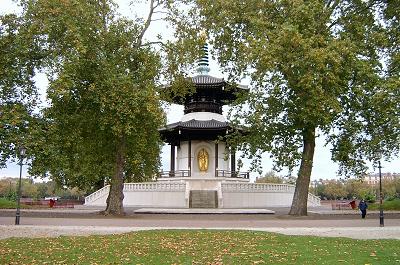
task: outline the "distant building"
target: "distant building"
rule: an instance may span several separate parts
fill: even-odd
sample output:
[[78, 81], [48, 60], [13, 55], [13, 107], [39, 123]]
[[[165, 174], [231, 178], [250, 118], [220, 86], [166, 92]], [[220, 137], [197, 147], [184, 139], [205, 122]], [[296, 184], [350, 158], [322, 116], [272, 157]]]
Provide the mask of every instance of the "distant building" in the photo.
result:
[[[378, 173], [374, 173], [372, 174], [368, 174], [368, 175], [364, 177], [364, 181], [370, 185], [373, 186], [379, 184], [379, 175]], [[400, 178], [400, 173], [382, 173], [382, 181], [386, 180], [391, 181]]]

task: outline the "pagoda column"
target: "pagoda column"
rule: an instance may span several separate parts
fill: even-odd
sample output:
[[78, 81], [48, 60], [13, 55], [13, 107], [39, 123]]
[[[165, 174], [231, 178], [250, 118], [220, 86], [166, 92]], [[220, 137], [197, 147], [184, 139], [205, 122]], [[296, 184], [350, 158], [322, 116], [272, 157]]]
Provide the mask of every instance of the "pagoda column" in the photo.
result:
[[191, 140], [188, 140], [188, 164], [189, 174], [191, 177]]
[[231, 167], [232, 177], [235, 177], [236, 175], [235, 170], [236, 172], [236, 158], [235, 151], [237, 151], [233, 148], [231, 148]]
[[218, 169], [218, 143], [215, 143], [215, 177], [219, 176], [218, 175], [217, 171]]
[[171, 143], [170, 164], [170, 168], [171, 174], [174, 174], [175, 170], [175, 145], [174, 145]]

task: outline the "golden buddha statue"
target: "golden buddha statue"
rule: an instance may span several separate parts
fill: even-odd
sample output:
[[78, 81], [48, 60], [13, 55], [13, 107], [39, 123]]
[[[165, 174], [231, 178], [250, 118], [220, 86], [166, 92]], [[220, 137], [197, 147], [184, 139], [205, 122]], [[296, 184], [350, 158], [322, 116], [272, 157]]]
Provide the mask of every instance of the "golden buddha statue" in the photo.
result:
[[198, 152], [198, 164], [200, 171], [205, 172], [208, 170], [209, 159], [209, 155], [207, 151], [203, 148]]

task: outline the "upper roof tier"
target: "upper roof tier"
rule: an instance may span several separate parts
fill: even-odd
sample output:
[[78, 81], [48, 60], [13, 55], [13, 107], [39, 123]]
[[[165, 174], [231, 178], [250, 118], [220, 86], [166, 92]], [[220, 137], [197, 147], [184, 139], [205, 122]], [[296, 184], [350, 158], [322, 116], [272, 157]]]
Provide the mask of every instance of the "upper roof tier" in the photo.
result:
[[[198, 61], [198, 65], [197, 69], [198, 75], [185, 79], [189, 84], [194, 86], [195, 91], [186, 95], [176, 94], [172, 91], [171, 87], [165, 87], [163, 92], [169, 100], [176, 104], [184, 104], [184, 113], [186, 114], [196, 112], [209, 112], [222, 114], [222, 106], [233, 102], [242, 93], [247, 93], [247, 86], [243, 86], [235, 84], [229, 84], [222, 78], [217, 78], [209, 75], [210, 67], [209, 68], [208, 45], [206, 44], [201, 47], [202, 52], [202, 56]], [[188, 84], [184, 84], [185, 87]]]
[[169, 97], [174, 104], [184, 105], [184, 114], [195, 112], [210, 112], [222, 114], [222, 106], [231, 103], [238, 98], [240, 94], [248, 92], [248, 87], [234, 84], [234, 85], [228, 83], [222, 78], [218, 78], [208, 75], [201, 74], [187, 79], [194, 86], [195, 90], [193, 93], [189, 93], [185, 96], [177, 96], [170, 94]]

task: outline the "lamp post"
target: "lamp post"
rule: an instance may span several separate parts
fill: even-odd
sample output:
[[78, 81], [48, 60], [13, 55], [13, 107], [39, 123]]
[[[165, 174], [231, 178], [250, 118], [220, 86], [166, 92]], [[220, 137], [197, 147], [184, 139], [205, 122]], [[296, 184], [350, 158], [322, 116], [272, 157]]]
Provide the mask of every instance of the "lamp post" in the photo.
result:
[[379, 210], [380, 208], [379, 220], [380, 218], [380, 227], [384, 227], [384, 218], [383, 209], [382, 188], [382, 179], [381, 170], [382, 166], [381, 165], [381, 161], [379, 160], [378, 159], [379, 176], [379, 191], [380, 205]]
[[20, 205], [21, 191], [22, 173], [23, 159], [25, 155], [25, 151], [26, 151], [24, 147], [21, 147], [19, 151], [20, 151], [19, 154], [20, 163], [19, 161], [20, 168], [19, 183], [18, 187], [17, 202], [16, 216], [15, 221], [15, 225], [19, 225], [20, 223]]

